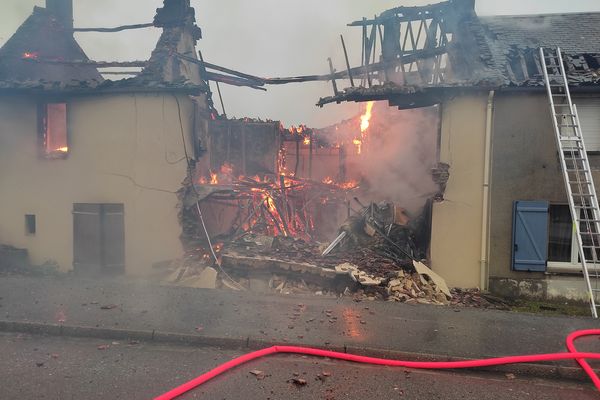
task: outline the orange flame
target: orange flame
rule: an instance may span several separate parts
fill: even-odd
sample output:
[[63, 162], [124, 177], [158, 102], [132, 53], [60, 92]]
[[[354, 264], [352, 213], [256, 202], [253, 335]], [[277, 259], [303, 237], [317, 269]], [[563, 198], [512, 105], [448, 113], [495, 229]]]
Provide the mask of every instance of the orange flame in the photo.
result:
[[328, 176], [329, 177], [325, 177], [322, 181], [322, 183], [329, 184], [333, 184], [334, 182], [332, 178]]
[[370, 124], [370, 120], [372, 116], [372, 109], [374, 105], [374, 101], [369, 101], [366, 106], [366, 109], [364, 114], [360, 116], [361, 120], [361, 132], [364, 132], [363, 133], [368, 129]]
[[219, 183], [217, 174], [212, 172], [210, 172], [210, 184], [213, 185], [217, 185]]
[[357, 154], [361, 154], [362, 146], [362, 140], [360, 139], [353, 139], [353, 143], [356, 147], [357, 151]]

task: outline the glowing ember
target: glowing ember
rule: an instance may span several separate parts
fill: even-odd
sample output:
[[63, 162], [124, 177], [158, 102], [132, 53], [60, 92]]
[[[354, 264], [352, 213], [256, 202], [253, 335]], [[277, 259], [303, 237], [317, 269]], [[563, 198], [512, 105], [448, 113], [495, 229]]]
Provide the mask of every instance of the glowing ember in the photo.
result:
[[210, 184], [213, 185], [217, 185], [219, 183], [217, 174], [212, 172], [210, 172]]
[[38, 59], [39, 54], [36, 52], [24, 52], [22, 55], [22, 59], [34, 60]]
[[362, 140], [360, 139], [353, 139], [353, 143], [356, 147], [357, 149], [357, 154], [361, 154], [362, 146]]
[[233, 174], [233, 166], [230, 164], [226, 163], [221, 166], [220, 171], [222, 174], [230, 176]]
[[57, 151], [67, 153], [69, 149], [67, 148], [69, 147], [61, 147], [57, 149]]
[[332, 178], [331, 177], [327, 177], [323, 179], [322, 182], [326, 184], [333, 184], [334, 182]]
[[306, 145], [310, 145], [311, 141], [310, 138], [306, 137], [305, 137], [303, 141], [303, 144]]
[[360, 116], [361, 120], [361, 132], [364, 132], [363, 133], [368, 129], [370, 124], [370, 120], [372, 116], [372, 110], [374, 103], [374, 101], [369, 101], [366, 106], [366, 109], [364, 114]]

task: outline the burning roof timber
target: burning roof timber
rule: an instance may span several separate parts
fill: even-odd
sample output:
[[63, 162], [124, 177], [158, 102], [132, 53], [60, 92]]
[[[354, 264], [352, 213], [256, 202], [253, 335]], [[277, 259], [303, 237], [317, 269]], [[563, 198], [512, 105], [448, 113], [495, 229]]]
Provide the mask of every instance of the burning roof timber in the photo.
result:
[[[176, 91], [191, 94], [197, 94], [208, 91], [205, 83], [201, 78], [197, 67], [190, 68], [186, 61], [174, 55], [180, 53], [196, 60], [195, 49], [196, 42], [201, 36], [200, 28], [195, 25], [194, 9], [190, 5], [189, 0], [164, 0], [164, 8], [159, 8], [152, 26], [162, 28], [163, 32], [149, 61], [124, 63], [114, 62], [95, 62], [90, 60], [74, 38], [72, 32], [89, 30], [73, 28], [72, 15], [72, 0], [47, 0], [46, 8], [34, 7], [33, 13], [19, 28], [0, 50], [0, 92], [84, 93], [131, 91]], [[122, 66], [143, 67], [142, 71], [132, 78], [113, 81], [104, 79], [98, 69], [117, 65]], [[89, 31], [117, 31], [114, 29], [92, 29]], [[141, 24], [128, 27], [146, 27], [152, 24]]]
[[[562, 47], [571, 84], [577, 86], [600, 87], [600, 13], [585, 13], [478, 17], [473, 8], [473, 0], [451, 0], [423, 7], [400, 7], [389, 10], [370, 20], [356, 21], [348, 25], [363, 27], [363, 65], [370, 68], [370, 73], [355, 77], [361, 80], [361, 85], [354, 85], [329, 97], [320, 99], [318, 105], [343, 101], [390, 100], [391, 104], [404, 108], [425, 106], [440, 102], [449, 91], [460, 91], [498, 88], [543, 86], [542, 74], [538, 52], [540, 47]], [[376, 63], [374, 55], [378, 38], [381, 42], [380, 61]]]

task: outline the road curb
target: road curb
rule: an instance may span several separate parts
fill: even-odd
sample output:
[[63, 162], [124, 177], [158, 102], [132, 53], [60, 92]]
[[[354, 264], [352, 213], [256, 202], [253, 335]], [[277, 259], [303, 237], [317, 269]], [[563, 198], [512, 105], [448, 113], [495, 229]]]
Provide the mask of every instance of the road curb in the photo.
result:
[[[257, 350], [276, 345], [282, 345], [282, 342], [274, 342], [249, 337], [243, 338], [230, 338], [167, 332], [152, 330], [139, 330], [82, 326], [42, 323], [23, 321], [12, 321], [0, 320], [0, 332], [23, 333], [37, 335], [122, 340], [133, 340], [149, 342], [204, 347], [215, 347], [229, 349], [240, 349]], [[555, 363], [550, 364], [516, 364], [472, 369], [472, 371], [482, 371], [506, 373], [510, 373], [520, 376], [525, 376], [552, 379], [584, 381], [589, 380], [588, 376], [578, 367], [568, 367]], [[386, 349], [340, 345], [325, 346], [302, 343], [285, 343], [285, 345], [306, 346], [365, 356], [404, 360], [409, 361], [463, 361], [472, 359], [447, 355], [408, 352]]]

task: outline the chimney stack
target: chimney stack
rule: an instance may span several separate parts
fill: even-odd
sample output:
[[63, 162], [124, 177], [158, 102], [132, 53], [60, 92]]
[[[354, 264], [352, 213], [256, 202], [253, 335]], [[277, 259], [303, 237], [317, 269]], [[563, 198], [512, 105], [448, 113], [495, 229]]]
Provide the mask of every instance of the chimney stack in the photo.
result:
[[46, 7], [62, 24], [66, 29], [71, 30], [73, 29], [73, 4], [72, 0], [46, 0]]

